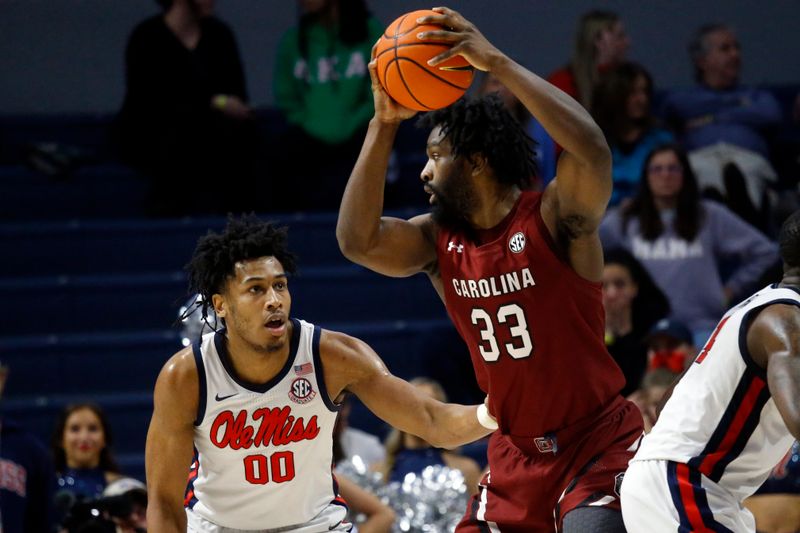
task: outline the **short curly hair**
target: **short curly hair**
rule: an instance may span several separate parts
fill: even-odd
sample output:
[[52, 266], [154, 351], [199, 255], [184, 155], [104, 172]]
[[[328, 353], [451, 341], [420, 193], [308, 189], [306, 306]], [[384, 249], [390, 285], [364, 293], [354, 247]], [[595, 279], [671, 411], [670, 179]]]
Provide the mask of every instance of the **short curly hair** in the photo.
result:
[[782, 225], [779, 235], [779, 243], [781, 256], [784, 262], [790, 267], [800, 267], [800, 209], [789, 216]]
[[448, 107], [430, 112], [420, 117], [417, 124], [421, 127], [433, 128], [440, 125], [444, 137], [450, 141], [454, 156], [471, 156], [479, 153], [484, 155], [500, 183], [516, 185], [524, 189], [528, 189], [537, 171], [533, 153], [534, 142], [505, 107], [497, 95], [491, 94], [477, 98], [463, 97]]
[[202, 295], [202, 315], [204, 319], [208, 316], [208, 311], [212, 304], [212, 295], [221, 293], [227, 280], [235, 275], [235, 265], [239, 262], [270, 256], [275, 257], [282, 265], [286, 273], [293, 275], [296, 271], [296, 258], [287, 248], [287, 227], [275, 227], [272, 223], [262, 221], [254, 215], [244, 215], [240, 217], [229, 217], [226, 227], [222, 233], [209, 232], [203, 237], [199, 239], [191, 259], [185, 268], [188, 274], [190, 293]]

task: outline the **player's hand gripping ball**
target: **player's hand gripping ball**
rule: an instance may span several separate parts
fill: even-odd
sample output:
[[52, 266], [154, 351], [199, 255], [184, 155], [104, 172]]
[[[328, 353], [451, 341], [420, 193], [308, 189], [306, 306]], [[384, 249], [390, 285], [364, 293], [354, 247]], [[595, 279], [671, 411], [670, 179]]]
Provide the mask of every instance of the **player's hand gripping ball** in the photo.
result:
[[418, 24], [417, 19], [424, 16], [441, 14], [431, 10], [419, 10], [402, 15], [389, 25], [378, 42], [375, 51], [377, 71], [379, 81], [390, 97], [403, 106], [418, 111], [428, 111], [448, 106], [462, 96], [470, 86], [473, 78], [473, 68], [462, 56], [455, 56], [436, 66], [427, 65], [428, 60], [450, 49], [450, 43], [429, 40], [424, 42], [417, 37], [420, 32], [441, 30], [442, 26], [431, 24]]

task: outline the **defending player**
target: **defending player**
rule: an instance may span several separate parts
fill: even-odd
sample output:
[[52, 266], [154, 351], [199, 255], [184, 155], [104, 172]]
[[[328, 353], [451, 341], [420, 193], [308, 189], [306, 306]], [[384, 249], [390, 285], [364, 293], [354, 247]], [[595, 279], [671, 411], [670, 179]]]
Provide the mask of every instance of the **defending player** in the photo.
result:
[[600, 282], [604, 261], [597, 230], [611, 193], [610, 154], [601, 131], [576, 101], [507, 57], [489, 43], [471, 23], [449, 8], [436, 8], [440, 15], [421, 18], [418, 22], [440, 24], [448, 30], [424, 32], [421, 38], [452, 43], [452, 49], [431, 60], [435, 64], [459, 53], [476, 68], [490, 72], [515, 94], [565, 151], [558, 164], [557, 179], [542, 193], [527, 191], [534, 168], [525, 135], [497, 99], [461, 100], [424, 118], [432, 128], [427, 145], [428, 162], [420, 175], [433, 205], [433, 214], [406, 220], [381, 217], [385, 175], [398, 124], [415, 113], [391, 100], [376, 81], [374, 62], [370, 65], [376, 111], [342, 201], [337, 230], [341, 250], [348, 258], [381, 273], [399, 278], [426, 271], [469, 349], [482, 390], [491, 391], [490, 406], [501, 428], [492, 435], [489, 446], [489, 471], [457, 531], [521, 531], [612, 532], [624, 531], [616, 487], [642, 435], [642, 419], [637, 409], [619, 395], [625, 379], [605, 348]]
[[784, 224], [779, 238], [785, 273], [781, 282], [764, 288], [727, 312], [693, 363], [674, 387], [652, 431], [646, 436], [627, 473], [622, 487], [624, 521], [630, 533], [653, 533], [682, 531], [754, 532], [755, 525], [752, 515], [741, 503], [759, 488], [796, 439], [800, 439], [800, 214], [798, 210]]
[[[402, 430], [414, 433], [445, 448], [472, 441], [488, 433], [475, 414], [480, 413], [484, 424], [493, 424], [484, 407], [439, 403], [406, 382], [391, 375], [376, 354], [365, 343], [341, 333], [326, 330], [290, 317], [291, 300], [287, 277], [294, 269], [294, 259], [285, 246], [285, 232], [252, 218], [232, 219], [222, 234], [210, 234], [199, 241], [189, 267], [191, 289], [204, 297], [204, 310], [210, 304], [227, 329], [204, 336], [200, 342], [175, 354], [165, 365], [155, 386], [154, 411], [147, 438], [146, 461], [149, 500], [148, 523], [152, 532], [180, 532], [191, 532], [273, 531], [307, 533], [350, 530], [352, 525], [345, 521], [346, 510], [332, 473], [332, 433], [339, 403], [347, 390], [357, 395], [376, 415]], [[192, 464], [187, 487], [187, 467]]]

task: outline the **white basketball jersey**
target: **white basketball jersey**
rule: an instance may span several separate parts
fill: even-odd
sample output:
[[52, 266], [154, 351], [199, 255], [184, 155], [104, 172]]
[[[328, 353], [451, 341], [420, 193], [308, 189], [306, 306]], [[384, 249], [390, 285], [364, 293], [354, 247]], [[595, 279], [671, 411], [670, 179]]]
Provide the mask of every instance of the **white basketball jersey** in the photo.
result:
[[342, 503], [341, 520], [348, 512], [338, 495], [332, 472], [332, 433], [338, 407], [331, 402], [325, 386], [319, 352], [320, 329], [303, 321], [293, 320], [290, 353], [285, 365], [273, 379], [260, 386], [243, 383], [236, 378], [227, 351], [224, 332], [206, 334], [194, 348], [200, 383], [200, 402], [194, 433], [195, 457], [191, 468], [185, 499], [186, 507], [207, 520], [225, 528], [256, 530], [284, 528], [307, 523], [332, 504]]
[[771, 285], [753, 295], [726, 313], [689, 369], [675, 388], [652, 431], [644, 439], [633, 461], [659, 459], [685, 463], [732, 492], [741, 500], [750, 495], [767, 479], [771, 470], [784, 456], [794, 440], [785, 425], [770, 394], [766, 380], [766, 372], [753, 361], [747, 348], [747, 329], [754, 312], [770, 304], [781, 303], [800, 306], [800, 293], [792, 289]]

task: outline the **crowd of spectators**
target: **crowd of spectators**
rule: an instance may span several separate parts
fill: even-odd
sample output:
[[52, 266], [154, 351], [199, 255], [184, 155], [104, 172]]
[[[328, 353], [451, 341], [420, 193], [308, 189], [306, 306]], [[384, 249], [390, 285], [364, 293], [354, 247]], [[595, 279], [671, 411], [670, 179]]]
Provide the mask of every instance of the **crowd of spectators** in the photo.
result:
[[[614, 187], [609, 210], [601, 228], [606, 264], [602, 279], [607, 347], [628, 381], [623, 392], [641, 408], [648, 429], [654, 423], [656, 404], [701, 348], [726, 308], [772, 279], [768, 275], [779, 265], [774, 233], [785, 215], [797, 206], [799, 176], [781, 175], [771, 160], [771, 129], [788, 118], [770, 90], [740, 84], [743, 52], [733, 27], [708, 23], [697, 30], [687, 48], [697, 84], [689, 89], [656, 91], [649, 69], [626, 58], [632, 43], [618, 14], [593, 10], [580, 18], [569, 63], [545, 77], [590, 110], [612, 149]], [[275, 104], [286, 122], [282, 135], [267, 146], [248, 101], [244, 71], [233, 30], [213, 15], [214, 0], [158, 0], [162, 12], [138, 24], [130, 35], [125, 56], [126, 95], [113, 127], [113, 140], [121, 160], [150, 179], [149, 215], [164, 216], [267, 210], [330, 210], [337, 206], [373, 109], [367, 66], [372, 46], [384, 28], [362, 0], [305, 0], [300, 2], [298, 24], [284, 34], [276, 54], [274, 81]], [[10, 419], [1, 419], [0, 506], [3, 532], [52, 531], [57, 523], [67, 532], [93, 520], [130, 532], [145, 531], [146, 491], [141, 482], [124, 476], [113, 457], [111, 428], [100, 407], [89, 403], [66, 407], [55, 425], [51, 453]], [[463, 471], [470, 490], [475, 490], [481, 466], [467, 456], [436, 449], [413, 436], [394, 431], [383, 446], [376, 437], [348, 426], [346, 406], [337, 425], [335, 448], [338, 460], [357, 458], [392, 481], [432, 464], [444, 464]], [[496, 92], [530, 136], [539, 169], [533, 186], [541, 188], [554, 178], [559, 149], [515, 97], [489, 74], [475, 90], [483, 94]], [[341, 491], [383, 531], [394, 519], [393, 511], [343, 477]], [[437, 382], [423, 377], [414, 383], [444, 401], [444, 392]], [[0, 364], [0, 395], [9, 372]]]

